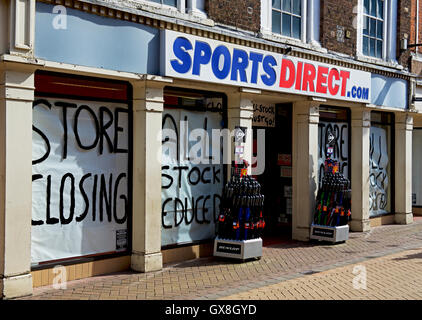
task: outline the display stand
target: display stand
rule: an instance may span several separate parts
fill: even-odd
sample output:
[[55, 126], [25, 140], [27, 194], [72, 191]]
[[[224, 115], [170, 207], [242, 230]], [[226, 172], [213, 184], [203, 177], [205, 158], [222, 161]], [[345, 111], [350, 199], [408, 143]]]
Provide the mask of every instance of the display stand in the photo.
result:
[[216, 232], [217, 236], [214, 242], [214, 256], [245, 260], [253, 258], [260, 258], [262, 255], [262, 241], [261, 237], [265, 222], [263, 218], [263, 213], [264, 197], [261, 193], [261, 186], [257, 181], [247, 174], [247, 162], [243, 161], [239, 164], [235, 162], [232, 166], [231, 179], [224, 187], [221, 205], [221, 211], [216, 228]]
[[339, 172], [339, 165], [336, 160], [330, 159], [333, 152], [333, 143], [334, 139], [333, 135], [329, 132], [329, 145], [327, 149], [327, 158], [324, 167], [324, 176], [317, 196], [313, 222], [310, 231], [310, 239], [325, 241], [336, 243], [348, 241], [349, 229], [348, 223], [351, 215], [351, 196], [350, 181]]

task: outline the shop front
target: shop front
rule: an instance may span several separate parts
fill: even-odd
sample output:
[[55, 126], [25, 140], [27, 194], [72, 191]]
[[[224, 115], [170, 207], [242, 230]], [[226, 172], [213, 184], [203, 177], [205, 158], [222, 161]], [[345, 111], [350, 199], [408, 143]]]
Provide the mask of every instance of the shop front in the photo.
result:
[[226, 168], [223, 163], [223, 146], [219, 144], [223, 137], [219, 134], [225, 129], [227, 114], [227, 102], [224, 94], [214, 92], [166, 87], [164, 91], [164, 108], [162, 116], [162, 125], [163, 129], [162, 140], [162, 212], [162, 232], [161, 241], [163, 250], [190, 245], [200, 244], [213, 239], [220, 209], [222, 190], [226, 180]]
[[[370, 102], [371, 73], [361, 71], [267, 51], [230, 44], [215, 40], [164, 30], [161, 35], [161, 50], [165, 56], [162, 58], [161, 75], [174, 78], [175, 83], [186, 84], [197, 89], [218, 86], [228, 97], [228, 123], [232, 122], [231, 128], [243, 125], [250, 133], [252, 139], [244, 143], [242, 157], [253, 164], [250, 173], [261, 183], [265, 197], [265, 206], [266, 228], [264, 235], [267, 239], [278, 238], [309, 240], [309, 230], [315, 205], [315, 197], [321, 176], [320, 172], [325, 159], [325, 149], [328, 130], [334, 134], [336, 143], [333, 156], [341, 162], [340, 170], [347, 177], [351, 177], [352, 166], [351, 161], [351, 108], [361, 109]], [[233, 142], [231, 148], [231, 156], [237, 156]], [[237, 111], [231, 104], [234, 100], [237, 104]], [[355, 166], [363, 167], [359, 162]]]
[[[352, 196], [351, 231], [369, 231], [372, 217], [392, 216], [397, 223], [409, 223], [412, 214], [407, 200], [409, 195], [412, 119], [399, 97], [406, 94], [406, 80], [371, 73], [374, 69], [353, 63], [277, 47], [267, 42], [257, 43], [183, 27], [183, 32], [176, 31], [170, 23], [160, 30], [158, 19], [138, 20], [138, 16], [110, 10], [111, 18], [98, 14], [98, 7], [67, 8], [67, 31], [51, 28], [54, 18], [52, 5], [36, 2], [35, 59], [17, 61], [16, 57], [3, 57], [0, 70], [7, 80], [8, 93], [2, 101], [5, 105], [3, 136], [7, 146], [20, 146], [7, 151], [4, 187], [8, 197], [5, 224], [7, 238], [9, 269], [21, 276], [28, 294], [34, 286], [52, 284], [55, 276], [52, 268], [62, 265], [71, 280], [127, 269], [143, 272], [161, 270], [164, 263], [185, 260], [211, 254], [216, 224], [220, 211], [222, 189], [230, 177], [233, 159], [243, 159], [249, 163], [248, 173], [260, 182], [265, 199], [264, 216], [266, 223], [263, 242], [276, 238], [308, 241], [330, 131], [335, 139], [333, 157], [340, 162], [340, 172], [351, 180]], [[123, 52], [115, 53], [116, 47], [123, 48], [125, 59], [115, 59]], [[80, 42], [88, 49], [80, 51]]]
[[127, 254], [130, 250], [129, 246], [131, 211], [131, 165], [132, 153], [130, 140], [131, 134], [131, 90], [128, 83], [38, 71], [35, 75], [35, 94], [33, 106], [32, 181], [32, 228], [31, 263], [33, 270], [87, 257], [114, 256]]

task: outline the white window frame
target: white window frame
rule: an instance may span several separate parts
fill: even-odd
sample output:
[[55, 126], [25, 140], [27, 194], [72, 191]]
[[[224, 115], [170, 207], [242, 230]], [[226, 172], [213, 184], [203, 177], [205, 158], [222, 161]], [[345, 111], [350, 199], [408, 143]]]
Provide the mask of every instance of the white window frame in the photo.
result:
[[357, 43], [357, 55], [359, 58], [368, 59], [376, 61], [386, 61], [397, 65], [396, 54], [396, 42], [397, 20], [397, 0], [384, 0], [384, 14], [383, 37], [383, 41], [382, 56], [381, 58], [363, 54], [363, 40], [364, 12], [364, 0], [358, 0]]
[[272, 0], [261, 0], [261, 33], [265, 36], [267, 36], [295, 41], [299, 41], [303, 43], [309, 43], [315, 46], [319, 47], [320, 45], [319, 39], [320, 31], [320, 0], [301, 0], [301, 35], [300, 39], [284, 36], [284, 35], [272, 32]]
[[177, 0], [177, 5], [176, 7], [164, 4], [159, 3], [149, 0], [137, 0], [141, 3], [151, 7], [165, 11], [168, 10], [175, 12], [178, 12], [185, 15], [191, 15], [200, 18], [206, 19], [207, 15], [205, 11], [205, 0]]
[[185, 1], [181, 0], [177, 0], [177, 5], [176, 7], [168, 5], [155, 2], [151, 0], [144, 0], [140, 2], [142, 2], [153, 7], [155, 7], [161, 9], [178, 11], [182, 13], [185, 13]]

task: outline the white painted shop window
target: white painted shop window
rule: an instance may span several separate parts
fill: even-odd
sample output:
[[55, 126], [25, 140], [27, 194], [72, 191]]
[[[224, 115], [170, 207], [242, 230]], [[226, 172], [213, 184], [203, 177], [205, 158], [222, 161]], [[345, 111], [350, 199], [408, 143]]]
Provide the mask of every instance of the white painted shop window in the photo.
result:
[[396, 63], [396, 42], [397, 20], [397, 0], [358, 0], [358, 22], [357, 29], [358, 33], [357, 54], [366, 57], [375, 58], [381, 60], [386, 60], [393, 63]]
[[291, 39], [314, 44], [319, 46], [320, 10], [320, 0], [261, 0], [261, 32], [264, 36], [270, 36], [281, 39]]

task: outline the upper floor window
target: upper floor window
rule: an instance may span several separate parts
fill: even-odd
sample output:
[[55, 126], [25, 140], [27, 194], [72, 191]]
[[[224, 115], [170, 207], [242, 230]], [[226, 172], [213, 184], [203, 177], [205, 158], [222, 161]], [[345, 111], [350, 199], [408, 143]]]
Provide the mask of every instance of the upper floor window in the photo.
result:
[[207, 16], [205, 10], [205, 0], [140, 0], [145, 1], [151, 3], [157, 3], [158, 7], [163, 6], [162, 9], [165, 11], [169, 9], [172, 11], [174, 7], [178, 12], [183, 14], [187, 13], [188, 14], [196, 16], [198, 18], [206, 18]]
[[385, 40], [384, 21], [385, 14], [384, 9], [384, 0], [364, 0], [363, 9], [363, 30], [362, 49], [362, 53], [367, 56], [370, 56], [379, 58], [383, 58], [383, 48]]
[[302, 15], [301, 0], [272, 0], [272, 32], [285, 36], [300, 39], [302, 31]]
[[308, 43], [316, 47], [320, 47], [319, 41], [320, 35], [320, 0], [261, 0], [261, 32], [264, 38], [268, 38], [272, 40], [281, 41], [292, 41], [298, 40], [304, 43]]
[[383, 60], [390, 63], [397, 64], [396, 56], [397, 26], [398, 0], [358, 0], [358, 18], [357, 39], [357, 55]]
[[170, 6], [177, 7], [177, 4], [178, 0], [149, 0], [156, 3]]

